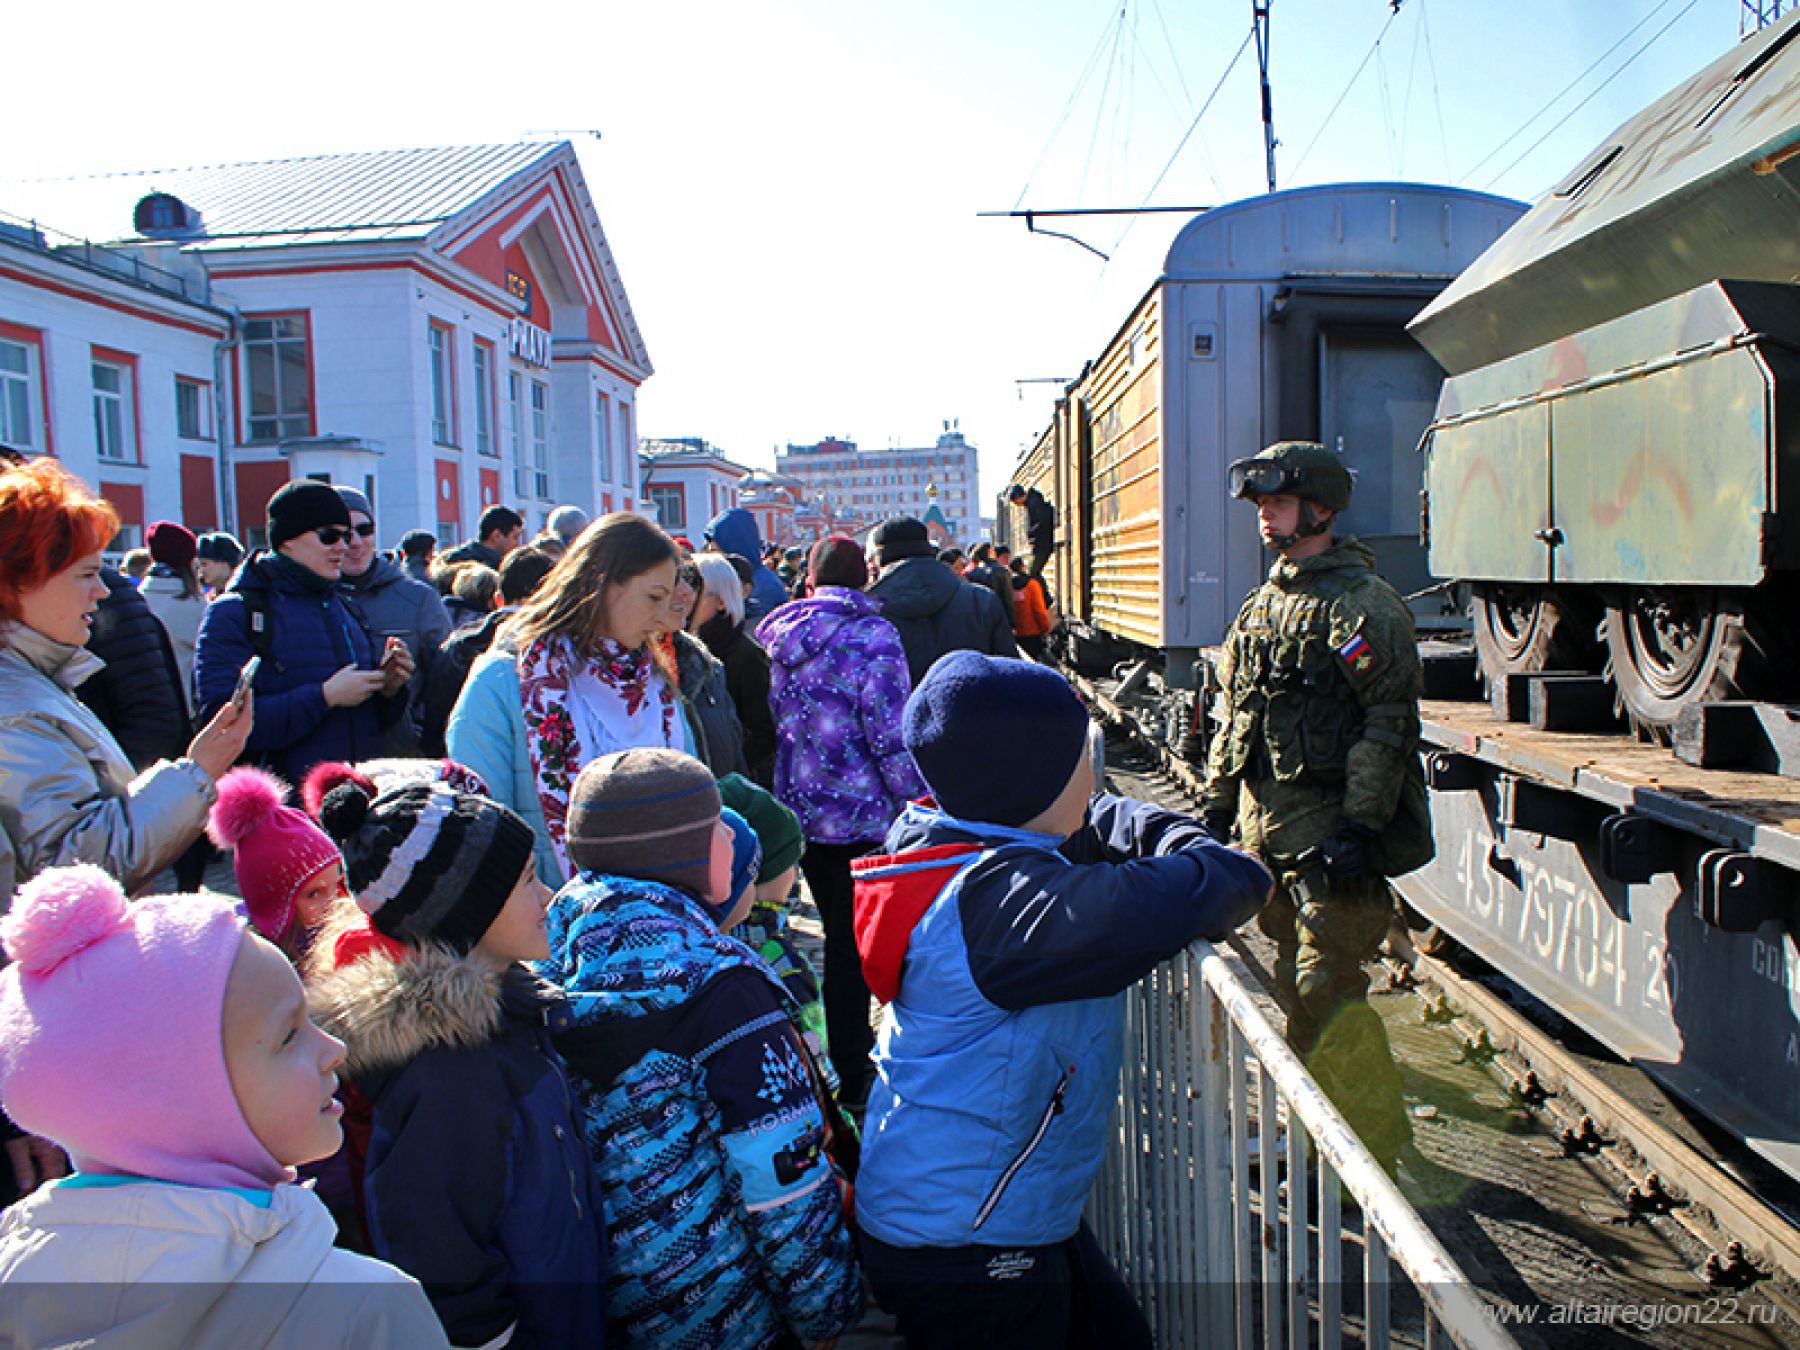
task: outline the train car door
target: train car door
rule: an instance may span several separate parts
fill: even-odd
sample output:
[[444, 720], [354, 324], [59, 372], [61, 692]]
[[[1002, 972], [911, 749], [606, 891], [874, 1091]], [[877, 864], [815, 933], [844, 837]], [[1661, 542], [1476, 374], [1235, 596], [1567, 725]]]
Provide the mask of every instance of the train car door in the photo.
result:
[[[1379, 573], [1404, 596], [1432, 586], [1419, 533], [1421, 470], [1419, 442], [1432, 417], [1443, 375], [1437, 364], [1404, 332], [1385, 327], [1331, 326], [1319, 331], [1320, 423], [1322, 441], [1339, 450], [1357, 478], [1354, 499], [1338, 533], [1352, 533], [1374, 551]], [[1419, 627], [1444, 627], [1458, 618], [1445, 615], [1442, 600], [1434, 594], [1411, 604]]]

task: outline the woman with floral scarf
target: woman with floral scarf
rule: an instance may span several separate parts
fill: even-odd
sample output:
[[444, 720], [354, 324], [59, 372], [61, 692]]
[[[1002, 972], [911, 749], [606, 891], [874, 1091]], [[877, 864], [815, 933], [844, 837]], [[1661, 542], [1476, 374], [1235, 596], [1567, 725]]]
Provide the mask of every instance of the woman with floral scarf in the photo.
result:
[[539, 876], [554, 889], [573, 875], [566, 853], [565, 827], [570, 787], [584, 765], [605, 753], [634, 748], [664, 747], [695, 753], [692, 734], [684, 717], [675, 673], [654, 637], [670, 626], [670, 605], [676, 589], [677, 547], [667, 533], [638, 515], [619, 513], [605, 517], [581, 534], [534, 594], [501, 629], [493, 649], [476, 662], [450, 717], [446, 735], [449, 757], [471, 768], [490, 785], [493, 799], [517, 811], [537, 832]]

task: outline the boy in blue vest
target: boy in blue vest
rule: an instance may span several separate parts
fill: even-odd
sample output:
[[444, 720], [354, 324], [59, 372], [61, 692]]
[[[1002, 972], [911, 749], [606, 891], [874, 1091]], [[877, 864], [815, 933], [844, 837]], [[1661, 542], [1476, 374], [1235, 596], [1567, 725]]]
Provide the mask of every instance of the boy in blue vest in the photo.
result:
[[908, 807], [888, 834], [886, 852], [855, 862], [858, 941], [870, 987], [888, 1006], [878, 1044], [856, 1196], [864, 1265], [879, 1300], [914, 1347], [1149, 1347], [1151, 1335], [1139, 1309], [1080, 1217], [1101, 1158], [1122, 1064], [1122, 993], [1197, 937], [1219, 937], [1251, 918], [1267, 899], [1273, 882], [1258, 860], [1218, 842], [1194, 818], [1096, 791], [1088, 716], [1064, 678], [1036, 664], [958, 651], [935, 663], [905, 706], [903, 738], [934, 798]]

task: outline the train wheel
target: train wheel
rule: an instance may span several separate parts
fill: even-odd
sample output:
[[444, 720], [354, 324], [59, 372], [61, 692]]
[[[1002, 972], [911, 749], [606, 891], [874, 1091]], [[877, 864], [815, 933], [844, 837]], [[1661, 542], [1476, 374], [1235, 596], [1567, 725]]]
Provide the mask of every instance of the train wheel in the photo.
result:
[[1499, 675], [1557, 670], [1582, 671], [1597, 668], [1599, 653], [1593, 634], [1599, 611], [1584, 594], [1542, 586], [1476, 583], [1471, 590], [1471, 619], [1482, 676], [1491, 684]]
[[1603, 629], [1609, 657], [1608, 670], [1622, 709], [1641, 738], [1667, 744], [1680, 709], [1694, 702], [1767, 697], [1776, 692], [1777, 653], [1770, 631], [1753, 602], [1746, 597], [1702, 588], [1669, 588], [1623, 591], [1608, 604]]

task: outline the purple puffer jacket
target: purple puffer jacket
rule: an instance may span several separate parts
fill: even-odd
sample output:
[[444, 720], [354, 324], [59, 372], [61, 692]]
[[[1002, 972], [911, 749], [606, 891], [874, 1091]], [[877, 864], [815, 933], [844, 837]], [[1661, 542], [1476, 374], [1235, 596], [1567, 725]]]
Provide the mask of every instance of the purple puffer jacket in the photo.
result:
[[783, 604], [763, 619], [756, 632], [771, 661], [771, 700], [778, 740], [774, 786], [775, 796], [798, 814], [806, 839], [826, 844], [880, 840], [907, 801], [927, 791], [902, 740], [902, 711], [911, 688], [898, 630], [880, 614], [880, 602], [860, 591], [826, 585], [809, 598]]

